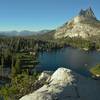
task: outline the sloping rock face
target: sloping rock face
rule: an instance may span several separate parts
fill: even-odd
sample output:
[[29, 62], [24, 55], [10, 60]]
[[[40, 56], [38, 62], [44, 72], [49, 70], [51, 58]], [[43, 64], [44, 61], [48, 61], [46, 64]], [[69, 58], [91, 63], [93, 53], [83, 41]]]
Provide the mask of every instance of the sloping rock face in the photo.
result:
[[54, 72], [47, 84], [46, 84], [42, 87], [34, 92], [21, 98], [20, 100], [100, 100], [100, 94], [99, 96], [100, 90], [100, 81], [98, 81], [91, 79], [86, 79], [86, 78], [79, 75], [68, 69], [64, 68], [60, 68]]
[[100, 21], [98, 21], [94, 14], [94, 13], [91, 8], [87, 8], [89, 9], [83, 10], [80, 11], [78, 16], [77, 16], [67, 23], [63, 25], [63, 26], [57, 29], [56, 32], [54, 36], [55, 39], [59, 38], [74, 37], [78, 37], [87, 38], [92, 36], [96, 36], [100, 35]]

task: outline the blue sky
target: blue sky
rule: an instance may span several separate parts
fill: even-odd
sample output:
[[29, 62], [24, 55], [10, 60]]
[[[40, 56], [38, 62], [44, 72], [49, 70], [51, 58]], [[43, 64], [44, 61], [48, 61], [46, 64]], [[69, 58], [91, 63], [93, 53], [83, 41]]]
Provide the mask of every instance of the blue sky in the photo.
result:
[[24, 30], [33, 30], [35, 31], [45, 29], [52, 29], [56, 28], [60, 26], [73, 17], [77, 15], [81, 8], [85, 9], [89, 7], [90, 6], [92, 7], [98, 19], [100, 19], [100, 11], [99, 13], [100, 7], [100, 0], [0, 0], [0, 31], [19, 30], [17, 31]]

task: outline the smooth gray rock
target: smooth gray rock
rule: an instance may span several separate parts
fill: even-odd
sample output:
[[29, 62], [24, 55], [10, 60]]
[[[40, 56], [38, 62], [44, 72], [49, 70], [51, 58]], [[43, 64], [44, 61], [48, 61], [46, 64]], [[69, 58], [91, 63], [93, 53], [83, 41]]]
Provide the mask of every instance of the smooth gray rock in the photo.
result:
[[48, 84], [46, 84], [39, 89], [32, 93], [21, 98], [20, 100], [100, 100], [100, 81], [98, 80], [94, 80], [90, 78], [87, 78], [75, 73], [69, 69], [63, 68], [59, 68], [59, 69], [55, 71], [48, 82]]

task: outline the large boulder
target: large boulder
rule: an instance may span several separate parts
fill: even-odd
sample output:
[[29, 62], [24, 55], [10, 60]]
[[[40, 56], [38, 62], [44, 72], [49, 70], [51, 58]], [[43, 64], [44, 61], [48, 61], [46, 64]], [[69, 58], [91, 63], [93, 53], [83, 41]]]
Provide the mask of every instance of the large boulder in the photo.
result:
[[[64, 93], [65, 95], [66, 93], [64, 92], [67, 92], [67, 94], [73, 93], [73, 92], [72, 90], [74, 89], [73, 86], [71, 86], [75, 81], [75, 79], [72, 71], [68, 69], [64, 68], [60, 68], [54, 72], [49, 81], [48, 84], [45, 85], [33, 93], [25, 96], [20, 99], [21, 100], [55, 100], [59, 97], [60, 98]], [[46, 77], [48, 80], [49, 75], [45, 72], [44, 74], [43, 72], [39, 78], [39, 80], [41, 79], [45, 79]], [[66, 91], [65, 90], [66, 87], [69, 89]], [[74, 94], [71, 94], [73, 95], [74, 95]], [[61, 95], [60, 97], [59, 96], [60, 95]], [[43, 77], [44, 75], [44, 78]]]
[[[46, 73], [46, 71], [43, 75], [42, 73], [40, 79], [42, 82], [42, 79], [47, 79], [48, 81], [47, 83], [40, 88], [34, 92], [28, 95], [22, 97], [20, 100], [100, 100], [100, 81], [99, 81], [89, 78], [84, 77], [76, 73], [75, 73], [69, 69], [65, 68], [61, 68], [57, 69], [51, 76], [48, 75], [51, 75]], [[49, 81], [48, 79], [49, 77]]]

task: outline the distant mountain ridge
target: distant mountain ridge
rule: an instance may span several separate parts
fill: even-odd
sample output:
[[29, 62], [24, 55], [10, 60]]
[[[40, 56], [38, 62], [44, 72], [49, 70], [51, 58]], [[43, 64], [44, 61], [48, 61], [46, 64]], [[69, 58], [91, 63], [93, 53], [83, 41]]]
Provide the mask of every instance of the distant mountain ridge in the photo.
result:
[[91, 7], [90, 7], [85, 10], [81, 9], [77, 16], [73, 18], [67, 22], [65, 22], [65, 24], [55, 30], [46, 30], [36, 31], [32, 31], [24, 30], [19, 32], [17, 31], [8, 31], [0, 32], [0, 36], [2, 37], [3, 36], [27, 36], [38, 35], [40, 39], [40, 37], [46, 38], [50, 37], [51, 39], [51, 37], [56, 39], [69, 37], [73, 38], [71, 37], [77, 37], [86, 38], [96, 36], [96, 37], [99, 36], [100, 38], [100, 22], [96, 17]]
[[100, 37], [100, 22], [96, 17], [91, 7], [89, 7], [89, 8], [85, 10], [81, 9], [81, 10], [78, 15], [71, 20], [66, 23], [61, 27], [56, 30], [54, 37], [55, 38], [57, 39], [58, 38], [74, 37], [78, 37], [87, 38], [93, 36], [97, 36], [99, 35]]
[[27, 36], [39, 34], [44, 34], [52, 30], [46, 30], [36, 31], [32, 31], [25, 30], [21, 31], [20, 32], [18, 31], [2, 31], [0, 32], [0, 36]]

